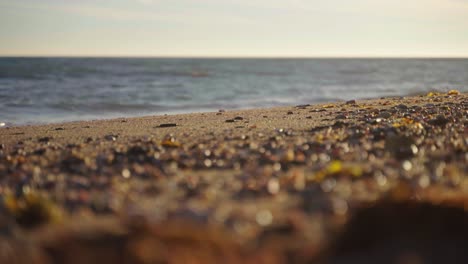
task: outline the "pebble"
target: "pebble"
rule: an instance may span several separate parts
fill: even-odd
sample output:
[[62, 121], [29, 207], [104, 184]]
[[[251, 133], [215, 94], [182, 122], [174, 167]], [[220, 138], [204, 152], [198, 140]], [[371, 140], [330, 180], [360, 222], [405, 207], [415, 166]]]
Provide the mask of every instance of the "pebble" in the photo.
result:
[[178, 125], [175, 123], [163, 123], [165, 124], [160, 124], [159, 127], [162, 128], [172, 127], [176, 127]]
[[42, 137], [38, 139], [38, 142], [44, 143], [48, 143], [52, 138], [53, 137]]
[[408, 106], [404, 104], [400, 104], [395, 107], [401, 110], [405, 110], [408, 109]]
[[256, 222], [261, 226], [267, 226], [271, 224], [272, 224], [273, 218], [273, 216], [269, 210], [260, 210], [256, 215]]
[[104, 138], [105, 140], [110, 141], [116, 141], [117, 137], [117, 136], [109, 134], [110, 135], [105, 135]]
[[268, 181], [267, 188], [268, 192], [273, 195], [277, 194], [280, 190], [280, 184], [278, 180], [276, 179], [271, 179]]
[[407, 159], [412, 157], [416, 154], [418, 153], [418, 149], [413, 138], [405, 136], [401, 136], [393, 135], [394, 136], [387, 137], [385, 144], [385, 149], [386, 149], [392, 153], [393, 153], [394, 157], [400, 160], [402, 160]]

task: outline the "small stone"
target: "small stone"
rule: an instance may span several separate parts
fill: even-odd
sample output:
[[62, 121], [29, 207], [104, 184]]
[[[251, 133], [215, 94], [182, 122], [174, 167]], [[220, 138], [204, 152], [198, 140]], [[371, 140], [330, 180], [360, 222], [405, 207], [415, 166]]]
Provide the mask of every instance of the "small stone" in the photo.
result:
[[424, 175], [420, 177], [418, 181], [418, 185], [422, 188], [426, 188], [430, 185], [431, 181], [431, 179], [426, 175]]
[[428, 123], [436, 126], [440, 126], [442, 127], [449, 123], [450, 121], [445, 116], [441, 115], [440, 115], [433, 119], [429, 120]]
[[236, 121], [233, 119], [228, 119], [224, 121], [227, 123], [233, 123]]
[[244, 118], [240, 116], [237, 116], [233, 119], [236, 120], [243, 120]]
[[267, 184], [267, 189], [270, 194], [274, 195], [278, 193], [280, 189], [280, 184], [278, 180], [279, 179], [273, 178], [275, 179], [270, 179]]
[[350, 105], [355, 105], [356, 104], [356, 100], [350, 100], [345, 102], [347, 103], [345, 104]]
[[130, 170], [126, 169], [125, 168], [122, 172], [122, 176], [127, 179], [128, 178], [130, 178], [131, 174]]
[[160, 124], [159, 127], [162, 128], [172, 127], [176, 127], [178, 125], [175, 123], [163, 123], [165, 124]]
[[394, 135], [395, 136], [391, 136], [387, 137], [385, 144], [385, 148], [391, 152], [395, 157], [396, 158], [400, 160], [408, 159], [412, 157], [416, 154], [418, 153], [418, 149], [414, 142], [415, 142], [413, 138], [404, 136], [400, 136]]
[[412, 169], [412, 167], [413, 167], [411, 162], [407, 160], [405, 160], [402, 164], [402, 168], [406, 171], [408, 171]]
[[271, 224], [273, 220], [273, 216], [269, 210], [260, 210], [256, 215], [256, 219], [257, 223], [261, 226], [267, 226]]
[[379, 113], [378, 117], [381, 118], [387, 119], [391, 117], [393, 115], [389, 112], [386, 111]]
[[395, 107], [402, 110], [404, 110], [408, 109], [408, 106], [404, 104], [400, 104]]
[[43, 138], [39, 138], [38, 141], [39, 142], [43, 143], [47, 143], [53, 138], [51, 137], [41, 137]]
[[343, 119], [347, 119], [348, 117], [346, 115], [342, 114], [338, 115], [334, 118], [338, 120]]
[[105, 140], [112, 141], [116, 141], [117, 137], [117, 136], [109, 134], [110, 135], [105, 135], [104, 138]]
[[340, 121], [336, 121], [333, 125], [333, 128], [339, 128], [343, 127], [347, 125], [345, 122]]
[[54, 129], [57, 131], [61, 131], [65, 129], [61, 127], [60, 127]]
[[294, 113], [292, 111], [288, 111], [287, 113], [288, 115], [292, 115]]

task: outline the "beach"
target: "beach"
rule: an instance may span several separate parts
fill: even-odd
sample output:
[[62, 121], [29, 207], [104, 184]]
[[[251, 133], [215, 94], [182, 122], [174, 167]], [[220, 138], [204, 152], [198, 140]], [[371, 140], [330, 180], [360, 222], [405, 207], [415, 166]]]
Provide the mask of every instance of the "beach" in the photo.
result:
[[[468, 145], [467, 138], [468, 94], [453, 90], [445, 93], [436, 92], [414, 96], [359, 100], [244, 110], [222, 110], [211, 112], [21, 126], [0, 128], [0, 192], [2, 203], [0, 247], [5, 248], [0, 255], [0, 263], [92, 263], [105, 262], [128, 263], [308, 263], [372, 263], [387, 256], [403, 256], [389, 263], [423, 263], [437, 247], [441, 256], [453, 256], [452, 250], [468, 245], [463, 236], [468, 228], [466, 212], [468, 205]], [[441, 238], [421, 246], [425, 236]], [[387, 247], [389, 236], [398, 246]], [[404, 262], [407, 258], [423, 262]]]

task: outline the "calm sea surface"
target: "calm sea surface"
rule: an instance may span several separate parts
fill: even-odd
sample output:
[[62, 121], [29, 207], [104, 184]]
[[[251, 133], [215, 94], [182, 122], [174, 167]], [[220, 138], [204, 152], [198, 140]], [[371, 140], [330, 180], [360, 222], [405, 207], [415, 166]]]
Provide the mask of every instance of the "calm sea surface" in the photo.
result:
[[96, 119], [171, 113], [180, 113], [288, 105], [343, 100], [405, 95], [430, 91], [446, 91], [453, 89], [468, 92], [468, 59], [175, 59], [85, 58], [0, 58], [0, 122], [10, 125]]

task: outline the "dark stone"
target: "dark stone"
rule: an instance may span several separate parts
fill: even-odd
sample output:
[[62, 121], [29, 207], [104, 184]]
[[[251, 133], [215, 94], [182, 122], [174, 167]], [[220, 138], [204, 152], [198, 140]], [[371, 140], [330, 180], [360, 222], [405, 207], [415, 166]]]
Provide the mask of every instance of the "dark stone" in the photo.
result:
[[402, 110], [404, 110], [408, 109], [408, 106], [403, 104], [400, 104], [395, 107]]
[[380, 113], [379, 113], [378, 117], [387, 119], [391, 117], [393, 115], [389, 112], [385, 111]]
[[38, 141], [39, 142], [43, 143], [47, 143], [53, 138], [51, 137], [41, 137], [43, 138], [39, 138]]
[[418, 151], [418, 149], [415, 144], [415, 140], [413, 138], [405, 136], [393, 135], [392, 136], [388, 136], [386, 139], [385, 145], [385, 149], [389, 151], [393, 154], [396, 159], [401, 160], [409, 159], [413, 157]]
[[440, 115], [433, 119], [429, 120], [428, 123], [432, 125], [444, 127], [446, 125], [450, 122], [450, 120], [442, 115]]
[[178, 125], [175, 123], [163, 123], [165, 124], [160, 124], [159, 127], [162, 128], [171, 127], [175, 127]]
[[347, 125], [347, 123], [340, 121], [338, 121], [334, 123], [332, 127], [335, 128], [339, 128], [343, 127]]

